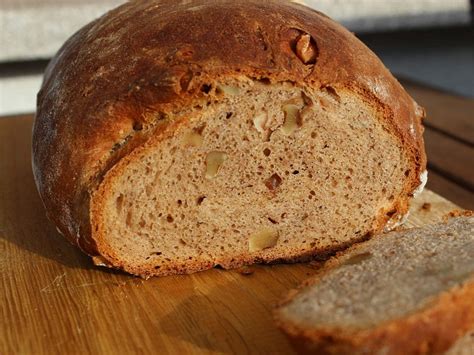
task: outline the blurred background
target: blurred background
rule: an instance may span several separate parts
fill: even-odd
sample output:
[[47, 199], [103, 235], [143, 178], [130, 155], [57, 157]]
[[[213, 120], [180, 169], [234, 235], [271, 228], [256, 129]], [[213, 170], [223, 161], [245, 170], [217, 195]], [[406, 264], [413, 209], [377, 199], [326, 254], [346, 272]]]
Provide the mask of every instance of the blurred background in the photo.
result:
[[[426, 122], [427, 131], [425, 135], [430, 162], [430, 188], [441, 192], [464, 207], [474, 208], [474, 116], [474, 33], [472, 23], [472, 0], [299, 0], [298, 1], [321, 11], [342, 23], [352, 31], [376, 53], [419, 103], [427, 108], [429, 118]], [[35, 113], [36, 94], [40, 86], [43, 72], [49, 60], [67, 38], [82, 26], [125, 0], [0, 0], [0, 120], [4, 117]]]

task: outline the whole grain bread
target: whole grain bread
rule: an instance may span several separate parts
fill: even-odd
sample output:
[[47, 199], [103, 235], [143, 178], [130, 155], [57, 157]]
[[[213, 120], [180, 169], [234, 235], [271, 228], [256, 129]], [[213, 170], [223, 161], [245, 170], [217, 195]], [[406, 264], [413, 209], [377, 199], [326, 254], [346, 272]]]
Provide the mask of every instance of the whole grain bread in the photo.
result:
[[[367, 242], [354, 246], [328, 262], [316, 277], [304, 283], [299, 290], [294, 290], [275, 312], [279, 327], [284, 330], [301, 352], [328, 354], [442, 354], [474, 327], [474, 214], [454, 217], [443, 223], [380, 235]], [[471, 350], [472, 339], [467, 335], [450, 350], [453, 354]]]
[[91, 256], [96, 264], [114, 267], [142, 276], [195, 272], [220, 265], [227, 269], [257, 262], [296, 261], [329, 254], [402, 221], [412, 197], [425, 181], [426, 160], [422, 136], [424, 111], [408, 95], [377, 57], [352, 34], [320, 12], [287, 1], [231, 0], [208, 1], [140, 0], [130, 1], [84, 27], [65, 43], [48, 67], [38, 99], [33, 136], [33, 168], [36, 182], [48, 215], [63, 235]]

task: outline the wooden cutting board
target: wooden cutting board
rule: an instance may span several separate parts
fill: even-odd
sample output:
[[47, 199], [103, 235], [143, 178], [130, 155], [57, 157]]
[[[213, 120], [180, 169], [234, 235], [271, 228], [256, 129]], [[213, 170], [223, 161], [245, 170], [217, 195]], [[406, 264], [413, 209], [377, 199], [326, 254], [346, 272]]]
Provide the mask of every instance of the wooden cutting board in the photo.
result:
[[[309, 264], [252, 267], [253, 273], [247, 276], [235, 271], [212, 270], [187, 276], [155, 278], [147, 281], [120, 273], [94, 267], [89, 259], [62, 239], [46, 218], [34, 184], [30, 164], [31, 117], [0, 120], [0, 354], [21, 353], [43, 354], [104, 353], [116, 354], [123, 353], [179, 353], [293, 354], [285, 337], [273, 326], [271, 314], [273, 305], [288, 291], [316, 272], [316, 266]], [[430, 191], [426, 191], [414, 202], [408, 226], [421, 225], [437, 220], [457, 206]]]

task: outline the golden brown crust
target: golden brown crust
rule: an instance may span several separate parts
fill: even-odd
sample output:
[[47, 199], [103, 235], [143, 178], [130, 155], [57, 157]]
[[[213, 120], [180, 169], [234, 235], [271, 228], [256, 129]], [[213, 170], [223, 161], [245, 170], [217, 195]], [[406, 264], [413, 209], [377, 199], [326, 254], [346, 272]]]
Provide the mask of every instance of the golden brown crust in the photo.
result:
[[[341, 252], [324, 264], [315, 276], [302, 283], [298, 288], [291, 291], [279, 304], [274, 313], [276, 325], [286, 333], [295, 349], [300, 353], [337, 354], [374, 354], [379, 352], [388, 355], [423, 354], [442, 354], [447, 350], [460, 338], [470, 330], [474, 328], [474, 275], [465, 283], [441, 294], [430, 302], [424, 309], [401, 318], [388, 321], [373, 328], [362, 329], [336, 328], [323, 328], [313, 329], [306, 327], [302, 327], [282, 317], [278, 309], [292, 301], [299, 292], [299, 290], [318, 283], [322, 276], [341, 265], [341, 260], [337, 257], [356, 252], [361, 248], [366, 248], [367, 244], [363, 243], [355, 245], [345, 251]], [[449, 218], [463, 216], [472, 216], [472, 211], [458, 211]], [[372, 238], [368, 243], [375, 242], [376, 239], [384, 238], [383, 233]]]
[[[167, 0], [157, 1], [140, 0], [126, 3], [85, 27], [68, 40], [49, 65], [38, 99], [38, 104], [33, 139], [33, 170], [39, 191], [49, 216], [69, 240], [91, 255], [97, 255], [97, 246], [91, 224], [90, 200], [106, 173], [120, 160], [161, 129], [160, 123], [177, 108], [191, 105], [202, 96], [201, 86], [224, 77], [243, 76], [268, 79], [272, 82], [290, 81], [300, 86], [346, 88], [361, 94], [383, 113], [386, 127], [399, 138], [413, 163], [406, 184], [405, 195], [399, 202], [399, 213], [407, 212], [410, 195], [420, 183], [419, 177], [426, 164], [422, 135], [423, 110], [419, 108], [373, 53], [344, 28], [316, 11], [299, 5], [281, 1], [262, 2], [258, 0], [182, 1]], [[303, 33], [310, 34], [316, 47], [316, 64], [304, 63], [294, 50], [295, 41]], [[382, 215], [373, 228], [380, 229], [387, 220]]]

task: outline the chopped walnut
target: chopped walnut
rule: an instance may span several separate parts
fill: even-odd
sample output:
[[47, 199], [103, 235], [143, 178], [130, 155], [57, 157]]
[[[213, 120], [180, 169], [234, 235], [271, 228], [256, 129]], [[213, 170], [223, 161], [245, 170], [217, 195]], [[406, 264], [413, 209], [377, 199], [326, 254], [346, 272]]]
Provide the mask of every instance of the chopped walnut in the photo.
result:
[[215, 177], [217, 175], [218, 171], [225, 160], [227, 156], [224, 152], [213, 151], [208, 154], [206, 160], [206, 169], [205, 176], [207, 179], [211, 179]]
[[197, 147], [201, 146], [203, 142], [203, 138], [202, 135], [195, 131], [191, 131], [191, 132], [186, 133], [183, 138], [183, 144], [187, 146], [192, 146]]
[[264, 228], [251, 235], [249, 239], [249, 252], [255, 252], [260, 251], [264, 249], [274, 247], [277, 243], [279, 235], [277, 230], [273, 228]]
[[300, 106], [292, 104], [287, 104], [282, 107], [285, 114], [285, 120], [283, 125], [281, 128], [283, 134], [288, 136], [292, 134], [297, 128], [301, 126], [302, 123], [300, 113]]
[[316, 45], [309, 34], [302, 34], [297, 41], [296, 46], [296, 54], [301, 61], [305, 64], [315, 64], [317, 55], [317, 49]]
[[282, 180], [279, 175], [275, 173], [270, 178], [265, 181], [265, 185], [268, 189], [272, 191], [278, 188], [279, 186], [282, 182]]
[[221, 93], [231, 95], [237, 95], [240, 93], [240, 89], [237, 87], [230, 86], [221, 84], [218, 84], [216, 87], [217, 93]]

